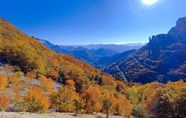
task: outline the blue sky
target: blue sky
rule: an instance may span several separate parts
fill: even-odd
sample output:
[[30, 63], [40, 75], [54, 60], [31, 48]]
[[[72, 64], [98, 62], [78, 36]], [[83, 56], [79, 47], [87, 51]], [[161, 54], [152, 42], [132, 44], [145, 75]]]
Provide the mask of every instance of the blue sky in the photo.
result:
[[113, 43], [118, 44], [132, 42], [148, 42], [148, 37], [162, 33], [166, 33], [175, 25], [178, 18], [186, 16], [186, 0], [159, 0], [155, 4], [148, 6], [144, 4], [141, 0], [0, 0], [0, 17], [2, 17], [10, 22], [19, 29], [31, 36], [47, 40], [54, 44], [67, 45], [92, 44], [108, 44]]

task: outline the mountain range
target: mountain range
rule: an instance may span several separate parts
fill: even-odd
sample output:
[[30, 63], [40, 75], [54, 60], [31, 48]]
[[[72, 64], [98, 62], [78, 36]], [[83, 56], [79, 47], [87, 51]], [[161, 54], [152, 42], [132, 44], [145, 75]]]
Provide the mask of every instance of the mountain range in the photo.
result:
[[62, 53], [68, 54], [76, 58], [84, 61], [102, 70], [107, 73], [112, 74], [115, 78], [125, 80], [143, 83], [146, 83], [154, 81], [164, 82], [165, 83], [170, 80], [175, 81], [181, 79], [186, 78], [185, 70], [186, 66], [186, 56], [184, 56], [186, 53], [186, 17], [178, 19], [175, 27], [171, 28], [171, 30], [166, 34], [159, 34], [155, 36], [149, 37], [149, 41], [147, 44], [140, 48], [141, 45], [139, 44], [131, 46], [131, 44], [120, 45], [108, 44], [105, 45], [101, 44], [96, 45], [78, 46], [66, 46], [54, 45], [49, 42], [45, 40], [38, 40], [49, 48], [57, 52]]
[[114, 44], [100, 44], [82, 45], [73, 45], [69, 46], [59, 45], [55, 45], [46, 40], [35, 38], [38, 40], [42, 43], [47, 47], [54, 51], [62, 54], [66, 54], [70, 55], [74, 57], [90, 64], [100, 69], [107, 65], [108, 65], [116, 61], [118, 61], [134, 51], [134, 50], [138, 49], [144, 45], [144, 43], [139, 43], [121, 44], [120, 45]]
[[148, 44], [147, 44], [138, 50], [122, 59], [122, 60], [116, 62], [109, 65], [104, 68], [104, 72], [111, 74], [116, 77], [120, 76], [124, 77], [129, 81], [133, 81], [142, 83], [146, 83], [154, 81], [164, 82], [171, 81], [175, 81], [181, 79], [185, 79], [186, 77], [186, 23], [186, 17], [185, 17], [178, 19], [175, 27], [171, 28], [171, 30], [166, 34], [159, 34], [155, 36], [150, 37], [149, 40]]
[[[62, 64], [62, 60], [69, 63], [68, 60], [75, 60], [71, 62], [75, 63], [85, 63], [75, 59], [76, 58], [84, 61], [95, 66], [96, 67], [101, 69], [105, 72], [110, 74], [114, 76], [115, 78], [125, 80], [143, 83], [149, 83], [147, 82], [157, 81], [166, 83], [168, 81], [174, 81], [186, 78], [186, 73], [185, 75], [186, 67], [186, 16], [177, 20], [176, 26], [172, 28], [167, 34], [159, 34], [155, 36], [149, 37], [149, 42], [144, 46], [137, 50], [130, 50], [122, 52], [122, 48], [119, 52], [116, 47], [120, 47], [125, 45], [118, 45], [110, 44], [106, 45], [98, 44], [100, 45], [77, 46], [66, 46], [54, 45], [49, 42], [45, 40], [37, 39], [37, 41], [34, 37], [30, 37], [23, 33], [19, 30], [15, 28], [5, 20], [1, 18], [0, 29], [1, 34], [0, 36], [1, 40], [0, 57], [1, 62], [5, 63], [5, 62], [15, 66], [19, 66], [20, 70], [26, 73], [32, 70], [33, 71], [39, 74], [43, 74], [47, 75], [48, 71], [52, 69], [57, 70], [62, 74], [62, 78], [64, 77], [63, 68], [58, 66], [56, 66], [49, 61], [56, 61], [58, 65]], [[48, 48], [49, 48], [57, 52], [64, 55], [59, 57], [57, 53], [50, 52]], [[93, 70], [99, 72], [89, 65], [86, 66], [86, 68], [93, 69], [88, 72], [90, 72]], [[20, 41], [24, 38], [25, 42]], [[53, 60], [54, 58], [58, 58], [58, 60]], [[47, 62], [42, 60], [49, 60]], [[41, 41], [44, 45], [40, 44]], [[95, 73], [94, 77], [97, 75]], [[72, 56], [65, 55], [67, 54]], [[70, 56], [76, 57], [74, 58]]]

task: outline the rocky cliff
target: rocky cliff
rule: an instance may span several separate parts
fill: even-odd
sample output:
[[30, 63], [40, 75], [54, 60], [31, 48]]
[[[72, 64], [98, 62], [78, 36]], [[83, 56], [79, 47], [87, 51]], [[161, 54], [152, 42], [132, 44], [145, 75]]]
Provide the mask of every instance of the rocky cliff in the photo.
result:
[[155, 81], [165, 82], [170, 81], [168, 80], [173, 81], [186, 78], [186, 26], [186, 17], [184, 17], [177, 20], [176, 26], [171, 29], [167, 34], [160, 34], [149, 38], [149, 43], [132, 54], [131, 54], [122, 60], [112, 64], [108, 66], [103, 70], [115, 76], [122, 72], [128, 81], [132, 81], [144, 83]]

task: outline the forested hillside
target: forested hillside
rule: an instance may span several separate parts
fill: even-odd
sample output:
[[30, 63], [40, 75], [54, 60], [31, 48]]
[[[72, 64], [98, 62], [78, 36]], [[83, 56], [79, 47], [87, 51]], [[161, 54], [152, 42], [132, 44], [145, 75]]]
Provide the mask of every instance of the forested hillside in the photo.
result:
[[185, 110], [186, 102], [186, 85], [182, 80], [175, 82], [169, 82], [166, 84], [155, 82], [142, 85], [132, 82], [127, 84], [114, 79], [110, 74], [106, 74], [95, 68], [85, 63], [70, 56], [58, 54], [50, 50], [34, 38], [28, 36], [16, 28], [4, 19], [0, 18], [0, 110], [18, 112], [34, 112], [39, 113], [62, 112], [72, 112], [77, 115], [83, 113], [94, 114], [100, 112], [104, 113], [108, 116], [111, 114], [122, 115], [128, 118], [132, 115], [140, 118], [151, 117], [164, 118], [169, 117], [182, 118], [186, 116]]
[[[108, 108], [103, 106], [103, 100], [109, 100], [111, 96], [115, 100], [125, 99], [129, 106], [130, 102], [118, 91], [122, 91], [115, 88], [118, 86], [124, 86], [123, 90], [126, 86], [124, 83], [117, 81], [111, 76], [102, 72], [94, 67], [87, 64], [70, 56], [66, 55], [61, 55], [48, 49], [42, 44], [38, 41], [32, 37], [28, 36], [13, 26], [8, 22], [1, 18], [0, 21], [0, 55], [1, 69], [0, 73], [1, 81], [1, 98], [2, 103], [1, 105], [3, 109], [11, 109], [14, 111], [41, 112], [47, 112], [51, 110], [63, 112], [79, 112], [80, 109], [84, 109], [86, 113], [91, 113], [95, 111], [99, 112], [101, 109], [108, 112]], [[103, 99], [103, 96], [108, 96], [105, 98]], [[117, 97], [114, 95], [117, 94]]]

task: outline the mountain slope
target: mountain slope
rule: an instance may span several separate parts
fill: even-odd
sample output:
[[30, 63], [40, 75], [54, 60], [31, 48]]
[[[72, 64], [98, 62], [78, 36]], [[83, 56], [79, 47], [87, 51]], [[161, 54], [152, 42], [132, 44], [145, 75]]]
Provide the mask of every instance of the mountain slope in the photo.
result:
[[177, 22], [176, 26], [171, 29], [167, 34], [161, 34], [154, 36], [151, 37], [153, 38], [149, 38], [149, 43], [135, 52], [131, 54], [125, 58], [120, 61], [108, 66], [104, 69], [104, 71], [116, 76], [117, 74], [123, 72], [128, 81], [134, 81], [144, 83], [155, 81], [157, 81], [166, 82], [170, 80], [173, 81], [179, 80], [181, 78], [186, 78], [186, 73], [185, 75], [186, 67], [186, 17], [182, 18], [180, 18]]
[[110, 64], [118, 61], [127, 56], [137, 50], [133, 49], [133, 50], [125, 51], [121, 53], [116, 54], [112, 56], [110, 56], [100, 57], [97, 61], [93, 63], [94, 66], [101, 69], [105, 66], [111, 65]]
[[101, 71], [88, 64], [83, 62], [68, 55], [63, 54], [61, 55], [57, 53], [52, 51], [44, 46], [44, 45], [34, 38], [29, 36], [28, 36], [16, 28], [7, 21], [1, 18], [0, 19], [0, 61], [16, 67], [18, 71], [20, 70], [24, 72], [25, 74], [31, 72], [36, 73], [37, 76], [44, 75], [52, 78], [58, 82], [63, 83], [67, 80], [69, 79], [73, 79], [75, 83], [78, 92], [85, 90], [87, 90], [85, 88], [89, 86], [91, 80], [99, 81], [99, 80], [104, 78], [105, 77], [110, 78], [112, 81], [113, 79], [110, 75], [102, 73]]
[[[124, 110], [126, 115], [130, 117], [130, 110], [126, 110], [123, 108], [115, 109], [118, 105], [119, 101], [124, 101], [121, 105], [126, 107], [132, 109], [132, 106], [130, 102], [124, 94], [128, 86], [124, 83], [120, 81], [114, 79], [111, 75], [104, 73], [90, 65], [75, 58], [71, 56], [64, 54], [59, 54], [50, 50], [34, 38], [28, 36], [16, 28], [4, 19], [0, 18], [0, 86], [0, 102], [1, 110], [20, 112], [32, 112], [43, 113], [56, 112], [73, 112], [77, 115], [81, 113], [82, 110], [84, 113], [88, 113], [101, 112], [106, 113], [105, 111], [112, 106], [113, 112], [119, 114], [124, 114]], [[110, 104], [108, 108], [106, 104]], [[118, 103], [115, 104], [116, 100]], [[80, 49], [79, 47], [77, 51]]]

